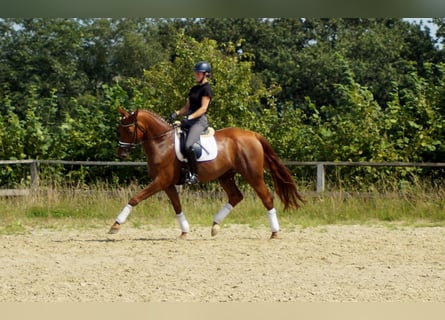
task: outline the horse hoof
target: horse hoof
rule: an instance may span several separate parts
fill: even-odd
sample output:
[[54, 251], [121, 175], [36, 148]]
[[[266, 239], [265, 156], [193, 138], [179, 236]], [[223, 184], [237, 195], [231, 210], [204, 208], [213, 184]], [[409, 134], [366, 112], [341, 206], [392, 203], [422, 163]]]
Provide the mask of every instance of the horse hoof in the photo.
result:
[[272, 232], [270, 239], [278, 239], [278, 232]]
[[184, 240], [187, 238], [187, 232], [182, 232], [179, 237], [179, 239]]
[[111, 226], [111, 227], [109, 231], [108, 230], [108, 234], [117, 234], [119, 232], [120, 228], [120, 224], [116, 222]]
[[219, 233], [220, 229], [220, 225], [218, 224], [214, 224], [212, 227], [211, 232], [211, 236], [213, 237], [215, 236]]

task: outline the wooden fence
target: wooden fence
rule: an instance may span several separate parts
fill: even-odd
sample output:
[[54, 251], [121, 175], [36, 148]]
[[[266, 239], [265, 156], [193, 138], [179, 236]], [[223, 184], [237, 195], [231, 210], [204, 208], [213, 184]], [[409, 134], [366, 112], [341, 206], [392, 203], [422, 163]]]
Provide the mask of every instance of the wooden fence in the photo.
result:
[[[308, 162], [294, 161], [284, 161], [284, 164], [289, 167], [292, 166], [309, 166], [316, 167], [316, 192], [321, 193], [325, 191], [325, 171], [327, 166], [358, 166], [381, 167], [420, 167], [441, 168], [445, 168], [445, 163], [422, 163], [400, 162], [341, 162], [319, 161]], [[70, 165], [93, 166], [146, 166], [146, 162], [102, 161], [76, 161], [54, 160], [0, 160], [0, 166], [5, 165], [30, 165], [30, 178], [31, 176], [30, 190], [37, 190], [39, 185], [39, 173], [38, 166], [39, 164], [50, 165]], [[29, 189], [0, 189], [0, 196], [11, 195], [25, 195], [29, 193]]]

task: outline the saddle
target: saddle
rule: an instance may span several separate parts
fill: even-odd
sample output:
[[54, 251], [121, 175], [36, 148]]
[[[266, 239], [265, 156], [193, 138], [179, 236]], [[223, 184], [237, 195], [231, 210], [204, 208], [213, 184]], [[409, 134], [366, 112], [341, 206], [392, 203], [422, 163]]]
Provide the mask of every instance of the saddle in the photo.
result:
[[[215, 159], [217, 155], [217, 148], [216, 141], [214, 135], [215, 131], [212, 127], [208, 127], [201, 135], [199, 141], [192, 146], [194, 153], [195, 151], [196, 158], [198, 162], [209, 161]], [[175, 149], [176, 155], [179, 161], [184, 162], [188, 161], [185, 156], [185, 143], [187, 136], [187, 132], [178, 126], [175, 130]]]

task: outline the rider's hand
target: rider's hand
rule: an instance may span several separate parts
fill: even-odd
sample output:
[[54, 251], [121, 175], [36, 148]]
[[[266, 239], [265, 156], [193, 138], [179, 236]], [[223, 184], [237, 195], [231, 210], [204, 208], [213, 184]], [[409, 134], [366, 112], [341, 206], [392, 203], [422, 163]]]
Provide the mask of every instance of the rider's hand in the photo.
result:
[[190, 123], [188, 119], [189, 118], [185, 118], [181, 120], [181, 127], [184, 128], [188, 128], [190, 127]]

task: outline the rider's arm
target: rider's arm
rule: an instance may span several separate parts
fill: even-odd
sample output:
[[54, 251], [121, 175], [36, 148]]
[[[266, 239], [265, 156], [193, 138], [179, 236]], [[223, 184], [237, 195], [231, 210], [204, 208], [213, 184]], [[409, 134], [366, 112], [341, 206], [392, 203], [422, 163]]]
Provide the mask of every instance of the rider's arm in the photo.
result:
[[210, 102], [210, 97], [208, 96], [203, 96], [201, 102], [201, 107], [193, 113], [188, 116], [188, 119], [191, 120], [197, 118], [198, 118], [204, 114], [207, 110]]

